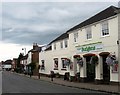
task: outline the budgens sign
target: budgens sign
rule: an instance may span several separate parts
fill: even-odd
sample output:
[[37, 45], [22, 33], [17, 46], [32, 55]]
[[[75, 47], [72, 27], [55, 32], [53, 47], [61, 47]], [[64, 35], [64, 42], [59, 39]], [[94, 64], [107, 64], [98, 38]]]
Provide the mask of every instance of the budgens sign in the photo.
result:
[[78, 52], [85, 52], [98, 51], [103, 49], [103, 45], [102, 42], [95, 42], [97, 43], [93, 43], [82, 45], [76, 46]]

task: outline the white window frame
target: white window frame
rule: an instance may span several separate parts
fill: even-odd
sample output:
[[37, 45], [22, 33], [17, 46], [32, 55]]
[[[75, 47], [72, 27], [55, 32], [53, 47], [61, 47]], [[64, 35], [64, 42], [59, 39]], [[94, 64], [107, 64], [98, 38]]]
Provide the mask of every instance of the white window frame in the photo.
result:
[[54, 50], [56, 50], [56, 43], [54, 43]]
[[[58, 62], [59, 64], [58, 58], [55, 58], [54, 61], [54, 69], [58, 69]], [[57, 61], [57, 65], [56, 63]]]
[[41, 64], [42, 62], [41, 66], [41, 70], [45, 70], [45, 60], [41, 60]]
[[68, 46], [68, 40], [64, 40], [64, 47], [67, 48]]
[[91, 27], [87, 27], [86, 30], [86, 38], [87, 40], [92, 39], [92, 31]]
[[61, 41], [60, 44], [60, 48], [63, 49], [63, 41]]
[[65, 62], [65, 60], [63, 59], [61, 59], [62, 67], [62, 69], [66, 69], [66, 65], [62, 62]]
[[109, 36], [109, 25], [108, 21], [105, 21], [101, 23], [101, 36], [104, 37]]
[[74, 37], [74, 41], [75, 43], [78, 42], [78, 32], [74, 32], [76, 33], [73, 33]]

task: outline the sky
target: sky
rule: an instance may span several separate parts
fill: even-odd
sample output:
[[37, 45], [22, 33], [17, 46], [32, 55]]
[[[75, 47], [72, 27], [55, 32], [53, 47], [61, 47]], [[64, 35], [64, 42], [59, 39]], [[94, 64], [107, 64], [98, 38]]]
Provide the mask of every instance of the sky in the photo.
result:
[[22, 48], [26, 48], [26, 49], [28, 52], [31, 48], [32, 50], [32, 45], [34, 42], [39, 44], [40, 45], [47, 44], [49, 43], [57, 37], [68, 30], [74, 26], [87, 19], [103, 10], [108, 7], [112, 5], [117, 6], [117, 0], [113, 2], [109, 2], [113, 0], [108, 0], [105, 3], [105, 0], [102, 2], [98, 2], [99, 0], [95, 2], [94, 2], [87, 0], [90, 2], [85, 2], [76, 0], [69, 2], [66, 0], [62, 0], [62, 2], [58, 0], [54, 0], [47, 2], [47, 0], [42, 0], [42, 2], [39, 2], [39, 0], [33, 0], [35, 1], [29, 0], [29, 3], [28, 0], [21, 0], [21, 2], [15, 2], [15, 0], [2, 0], [2, 2], [0, 6], [0, 20], [3, 22], [0, 22], [0, 31], [1, 29], [0, 38], [0, 61], [4, 60], [11, 59], [18, 57], [19, 53], [22, 52], [24, 53], [24, 51], [22, 51]]

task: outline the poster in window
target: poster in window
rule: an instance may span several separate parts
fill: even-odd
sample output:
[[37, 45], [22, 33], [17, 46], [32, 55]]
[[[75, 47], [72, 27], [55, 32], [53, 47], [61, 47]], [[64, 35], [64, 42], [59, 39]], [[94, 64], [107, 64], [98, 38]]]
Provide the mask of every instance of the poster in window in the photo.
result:
[[112, 73], [118, 73], [118, 64], [113, 64], [112, 69]]
[[70, 70], [73, 71], [73, 63], [71, 63], [70, 66]]

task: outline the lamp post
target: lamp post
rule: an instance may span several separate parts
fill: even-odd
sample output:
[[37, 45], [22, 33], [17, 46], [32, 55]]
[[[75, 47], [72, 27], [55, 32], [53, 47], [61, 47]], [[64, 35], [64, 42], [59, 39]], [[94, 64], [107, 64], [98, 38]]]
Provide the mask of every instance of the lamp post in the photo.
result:
[[24, 55], [26, 55], [26, 48], [22, 48], [23, 51], [24, 49]]

